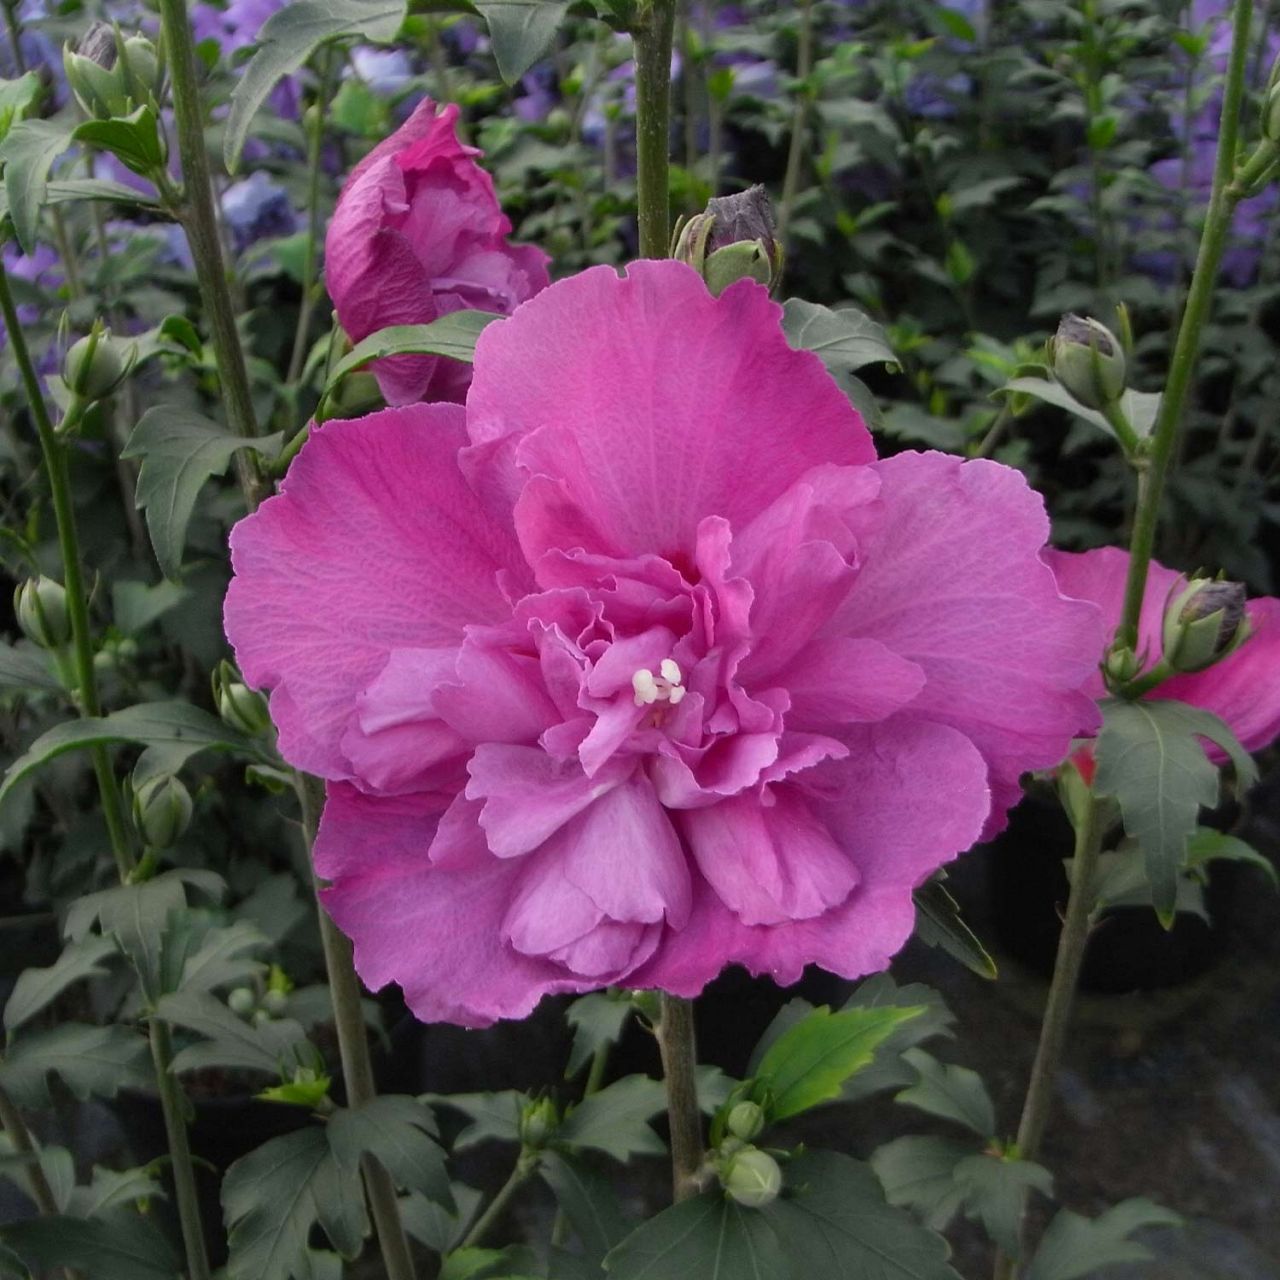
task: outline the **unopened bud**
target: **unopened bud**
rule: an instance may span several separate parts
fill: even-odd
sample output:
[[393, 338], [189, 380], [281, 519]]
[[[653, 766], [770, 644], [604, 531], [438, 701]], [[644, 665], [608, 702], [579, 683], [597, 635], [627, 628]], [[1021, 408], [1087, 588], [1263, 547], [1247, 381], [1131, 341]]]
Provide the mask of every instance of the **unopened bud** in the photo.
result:
[[1130, 646], [1118, 646], [1112, 648], [1107, 652], [1104, 663], [1105, 673], [1110, 682], [1122, 684], [1134, 679], [1141, 667], [1140, 659]]
[[288, 1005], [288, 996], [283, 990], [269, 989], [264, 994], [261, 1001], [261, 1007], [267, 1011], [272, 1017], [282, 1017]]
[[759, 1135], [764, 1126], [764, 1112], [758, 1104], [750, 1101], [742, 1101], [735, 1105], [729, 1112], [726, 1123], [729, 1133], [744, 1142], [750, 1142]]
[[226, 724], [252, 737], [262, 734], [271, 724], [267, 703], [261, 695], [245, 686], [232, 664], [223, 660], [214, 671], [212, 679], [213, 697], [220, 716]]
[[741, 279], [751, 279], [769, 288], [776, 284], [781, 274], [782, 249], [776, 238], [770, 201], [764, 187], [758, 185], [736, 195], [712, 198], [703, 213], [693, 216], [680, 230], [672, 255], [691, 266], [703, 276], [711, 293], [717, 296], [730, 285]]
[[720, 1178], [727, 1194], [737, 1203], [749, 1208], [763, 1208], [777, 1199], [782, 1187], [782, 1174], [778, 1162], [768, 1153], [753, 1147], [747, 1147], [733, 1156]]
[[545, 1097], [525, 1105], [521, 1116], [519, 1130], [521, 1142], [524, 1146], [537, 1149], [544, 1145], [559, 1123], [559, 1117], [554, 1101]]
[[134, 818], [136, 827], [149, 848], [164, 849], [174, 844], [187, 829], [192, 815], [193, 805], [189, 791], [175, 775], [165, 774], [151, 778], [134, 792]]
[[112, 339], [109, 331], [104, 330], [96, 335], [92, 334], [76, 342], [68, 351], [64, 362], [63, 377], [69, 389], [84, 400], [97, 401], [108, 395], [127, 375], [132, 363], [132, 349]]
[[253, 1013], [257, 1006], [257, 1000], [253, 991], [247, 987], [236, 987], [227, 995], [227, 1003], [232, 1012], [243, 1018], [247, 1018]]
[[14, 604], [18, 624], [25, 635], [41, 648], [56, 649], [67, 644], [72, 636], [65, 590], [61, 584], [49, 578], [42, 576], [22, 582], [15, 591]]
[[1095, 319], [1069, 314], [1062, 318], [1056, 333], [1048, 342], [1046, 352], [1055, 376], [1065, 389], [1084, 406], [1097, 411], [1119, 401], [1126, 387], [1126, 358], [1120, 343], [1111, 331]]
[[119, 66], [115, 32], [109, 23], [99, 21], [92, 24], [74, 48], [68, 43], [63, 50], [64, 69], [69, 84], [77, 100], [87, 115], [93, 118], [104, 119], [126, 112], [127, 105], [123, 74]]
[[1244, 587], [1236, 582], [1192, 578], [1183, 589], [1171, 597], [1166, 606], [1162, 633], [1164, 661], [1175, 671], [1186, 673], [1202, 671], [1235, 650], [1248, 638], [1251, 629], [1245, 612], [1246, 594]]
[[154, 105], [161, 89], [163, 78], [163, 70], [156, 47], [145, 35], [134, 35], [124, 40], [122, 51], [123, 76], [130, 99], [135, 105]]

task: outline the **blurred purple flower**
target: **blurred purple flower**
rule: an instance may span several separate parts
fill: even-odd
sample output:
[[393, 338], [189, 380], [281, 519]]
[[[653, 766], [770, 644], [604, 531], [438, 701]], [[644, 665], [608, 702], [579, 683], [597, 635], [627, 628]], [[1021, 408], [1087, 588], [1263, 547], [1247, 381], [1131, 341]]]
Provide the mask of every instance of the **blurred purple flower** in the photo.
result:
[[351, 61], [354, 72], [376, 95], [393, 96], [403, 90], [415, 74], [408, 55], [404, 50], [358, 46], [351, 52]]
[[233, 234], [237, 250], [241, 251], [256, 241], [288, 235], [297, 230], [297, 219], [287, 192], [264, 171], [258, 170], [245, 179], [230, 186], [222, 196], [221, 205], [225, 219]]

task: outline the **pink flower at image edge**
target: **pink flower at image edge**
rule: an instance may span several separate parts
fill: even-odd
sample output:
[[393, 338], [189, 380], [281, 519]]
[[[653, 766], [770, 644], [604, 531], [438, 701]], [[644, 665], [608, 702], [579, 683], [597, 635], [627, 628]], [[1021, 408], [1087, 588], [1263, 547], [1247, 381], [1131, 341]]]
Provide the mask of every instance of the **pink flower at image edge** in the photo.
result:
[[[1251, 752], [1260, 750], [1280, 736], [1280, 684], [1274, 676], [1280, 669], [1280, 600], [1266, 597], [1250, 600], [1245, 608], [1253, 630], [1241, 648], [1204, 671], [1172, 677], [1147, 694], [1149, 698], [1178, 700], [1213, 712], [1229, 725], [1243, 746]], [[1045, 556], [1065, 595], [1093, 602], [1100, 607], [1109, 634], [1120, 622], [1129, 560], [1128, 551], [1109, 547], [1078, 553], [1049, 550]], [[1140, 620], [1138, 652], [1151, 664], [1161, 656], [1163, 614], [1174, 587], [1185, 583], [1185, 576], [1152, 560]], [[1100, 671], [1094, 670], [1085, 689], [1098, 699], [1107, 695]], [[1092, 752], [1085, 748], [1087, 763], [1077, 760], [1088, 783], [1092, 781]]]
[[[354, 169], [343, 187], [325, 239], [325, 278], [341, 324], [353, 343], [392, 325], [424, 324], [457, 310], [474, 309], [505, 314], [548, 285], [547, 255], [536, 247], [508, 243], [511, 225], [499, 206], [491, 177], [475, 162], [481, 151], [459, 142], [455, 129], [460, 109], [453, 103], [441, 109], [425, 99], [396, 132], [373, 149]], [[387, 403], [399, 406], [424, 399], [462, 401], [470, 373], [466, 365], [440, 357], [409, 355], [388, 358], [371, 365]]]
[[329, 911], [354, 942], [357, 967], [371, 989], [398, 981], [418, 1017], [474, 1025], [527, 1014], [543, 995], [620, 983], [693, 995], [730, 963], [792, 983], [809, 963], [850, 978], [884, 968], [914, 927], [912, 890], [950, 858], [1002, 826], [1024, 771], [1056, 766], [1075, 736], [1096, 728], [1096, 705], [1081, 689], [1104, 643], [1097, 607], [1063, 597], [1040, 555], [1049, 529], [1042, 502], [1012, 468], [916, 452], [877, 462], [867, 428], [817, 358], [787, 346], [777, 305], [747, 281], [712, 299], [696, 273], [676, 262], [636, 262], [624, 277], [602, 266], [552, 286], [480, 337], [468, 404], [400, 408], [316, 428], [277, 495], [235, 529], [226, 628], [248, 682], [268, 690], [284, 757], [329, 781], [315, 857]]

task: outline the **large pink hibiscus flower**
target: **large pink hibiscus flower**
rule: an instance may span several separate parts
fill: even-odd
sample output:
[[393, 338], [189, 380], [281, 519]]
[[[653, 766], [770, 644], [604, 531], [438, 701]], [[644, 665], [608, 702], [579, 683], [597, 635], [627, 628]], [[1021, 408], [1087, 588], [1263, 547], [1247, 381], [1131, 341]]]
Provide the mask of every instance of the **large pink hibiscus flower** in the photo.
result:
[[[343, 188], [325, 240], [325, 277], [341, 325], [354, 342], [388, 326], [425, 323], [466, 307], [505, 315], [548, 284], [547, 254], [535, 246], [509, 243], [511, 225], [499, 206], [491, 177], [475, 162], [481, 151], [461, 143], [456, 136], [457, 104], [440, 109], [424, 99], [402, 127], [372, 150], [352, 172]], [[470, 372], [464, 364], [431, 356], [397, 356], [376, 362], [372, 367], [387, 403], [397, 405], [423, 400], [462, 400]]]
[[912, 888], [1003, 820], [1023, 771], [1054, 766], [1097, 714], [1081, 687], [1104, 642], [1097, 608], [1062, 596], [1040, 555], [1048, 530], [1042, 504], [1013, 469], [936, 454], [907, 454], [878, 463], [867, 429], [816, 357], [790, 349], [764, 289], [744, 281], [714, 300], [694, 272], [676, 262], [637, 262], [624, 278], [602, 266], [551, 287], [480, 338], [467, 406], [414, 406], [317, 428], [277, 496], [237, 527], [226, 626], [248, 681], [268, 689], [284, 757], [330, 782], [315, 858], [329, 912], [354, 941], [358, 971], [372, 988], [396, 980], [419, 1017], [477, 1025], [526, 1014], [544, 994], [621, 983], [691, 995], [731, 962], [791, 983], [810, 962], [851, 978], [884, 967], [913, 928]]

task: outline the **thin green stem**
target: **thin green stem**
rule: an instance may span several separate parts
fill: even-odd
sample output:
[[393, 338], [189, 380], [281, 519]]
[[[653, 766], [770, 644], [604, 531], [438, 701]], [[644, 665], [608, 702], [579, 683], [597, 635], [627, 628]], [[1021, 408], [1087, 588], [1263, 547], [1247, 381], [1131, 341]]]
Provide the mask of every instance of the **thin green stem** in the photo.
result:
[[30, 1157], [27, 1172], [33, 1198], [40, 1213], [46, 1216], [54, 1216], [60, 1212], [55, 1196], [39, 1161], [37, 1148], [29, 1130], [18, 1108], [5, 1090], [0, 1087], [0, 1126], [8, 1136], [15, 1152], [21, 1156]]
[[[81, 715], [97, 718], [102, 710], [97, 684], [91, 628], [65, 444], [55, 432], [10, 290], [7, 275], [0, 261], [0, 308], [36, 428], [48, 479], [61, 557], [71, 633], [77, 700]], [[113, 773], [109, 751], [103, 744], [90, 748], [90, 757], [100, 793], [103, 815], [117, 869], [123, 880], [132, 869], [134, 862], [120, 794]]]
[[786, 163], [782, 197], [778, 213], [776, 239], [785, 249], [785, 234], [799, 189], [800, 170], [805, 141], [805, 130], [809, 106], [809, 89], [807, 83], [813, 64], [813, 0], [801, 0], [796, 74], [799, 81], [792, 113], [788, 154]]
[[520, 1188], [536, 1170], [538, 1163], [538, 1153], [524, 1149], [521, 1153], [510, 1175], [481, 1216], [474, 1223], [459, 1247], [463, 1249], [473, 1247], [480, 1243], [497, 1223], [510, 1202]]
[[317, 278], [318, 248], [321, 231], [320, 201], [325, 111], [328, 102], [332, 49], [326, 49], [321, 55], [316, 99], [308, 113], [308, 177], [307, 222], [303, 272], [303, 287], [293, 345], [286, 378], [289, 385], [296, 383], [302, 370], [307, 351], [312, 318], [319, 291]]
[[[316, 909], [335, 1019], [335, 1028], [348, 1105], [355, 1109], [377, 1096], [361, 1000], [361, 988], [354, 967], [350, 942], [338, 929], [320, 903], [317, 886]], [[401, 1219], [395, 1185], [389, 1174], [374, 1158], [366, 1156], [362, 1163], [365, 1190], [388, 1280], [414, 1280], [415, 1272], [409, 1247]], [[309, 862], [324, 800], [323, 782], [309, 775], [297, 775], [297, 792], [301, 807]]]
[[[1038, 1044], [1016, 1138], [1019, 1158], [1032, 1161], [1037, 1157], [1052, 1105], [1055, 1083], [1067, 1037], [1075, 995], [1097, 905], [1096, 872], [1106, 825], [1101, 804], [1091, 800], [1077, 829], [1069, 895]], [[995, 1280], [1007, 1280], [1014, 1275], [1014, 1261], [998, 1251], [994, 1274]]]
[[6, 26], [14, 58], [15, 66], [19, 75], [25, 74], [28, 68], [21, 46], [20, 39], [21, 33], [16, 13], [17, 1], [0, 0], [0, 5], [4, 10]]
[[666, 1085], [671, 1143], [674, 1199], [678, 1202], [697, 1193], [699, 1172], [703, 1157], [701, 1117], [697, 1096], [696, 1071], [696, 1046], [692, 1002], [663, 993], [661, 1000], [661, 1014], [656, 1030]]
[[149, 1039], [171, 1160], [171, 1167], [189, 1280], [209, 1280], [210, 1272], [200, 1219], [199, 1204], [185, 1116], [185, 1101], [171, 1068], [173, 1052], [168, 1025], [156, 1016], [149, 1021]]
[[[249, 438], [259, 434], [245, 358], [235, 323], [235, 311], [217, 221], [213, 187], [204, 130], [204, 115], [198, 86], [192, 32], [184, 0], [159, 0], [162, 34], [167, 54], [184, 185], [184, 199], [174, 208], [169, 183], [162, 184], [162, 194], [169, 195], [171, 211], [184, 228], [190, 247], [200, 291], [208, 312], [215, 355], [229, 424], [236, 434]], [[259, 500], [266, 492], [255, 452], [241, 448], [234, 457], [242, 488]]]
[[670, 245], [669, 204], [670, 73], [675, 17], [675, 0], [642, 0], [634, 36], [636, 71], [637, 198], [639, 231], [639, 257], [660, 259], [668, 254]]
[[973, 449], [969, 457], [976, 458], [987, 458], [1001, 441], [1008, 426], [1013, 420], [1014, 416], [1009, 402], [1010, 398], [1006, 397], [990, 426], [978, 444]]
[[1255, 171], [1266, 170], [1258, 152], [1238, 177], [1235, 173], [1236, 153], [1253, 0], [1235, 0], [1233, 38], [1224, 93], [1211, 194], [1200, 245], [1178, 332], [1166, 385], [1152, 433], [1150, 455], [1145, 469], [1146, 483], [1140, 487], [1130, 543], [1130, 559], [1122, 614], [1115, 643], [1135, 649], [1150, 562], [1153, 555], [1163, 493], [1178, 440], [1201, 343], [1202, 331], [1210, 309], [1235, 206], [1243, 196]]

